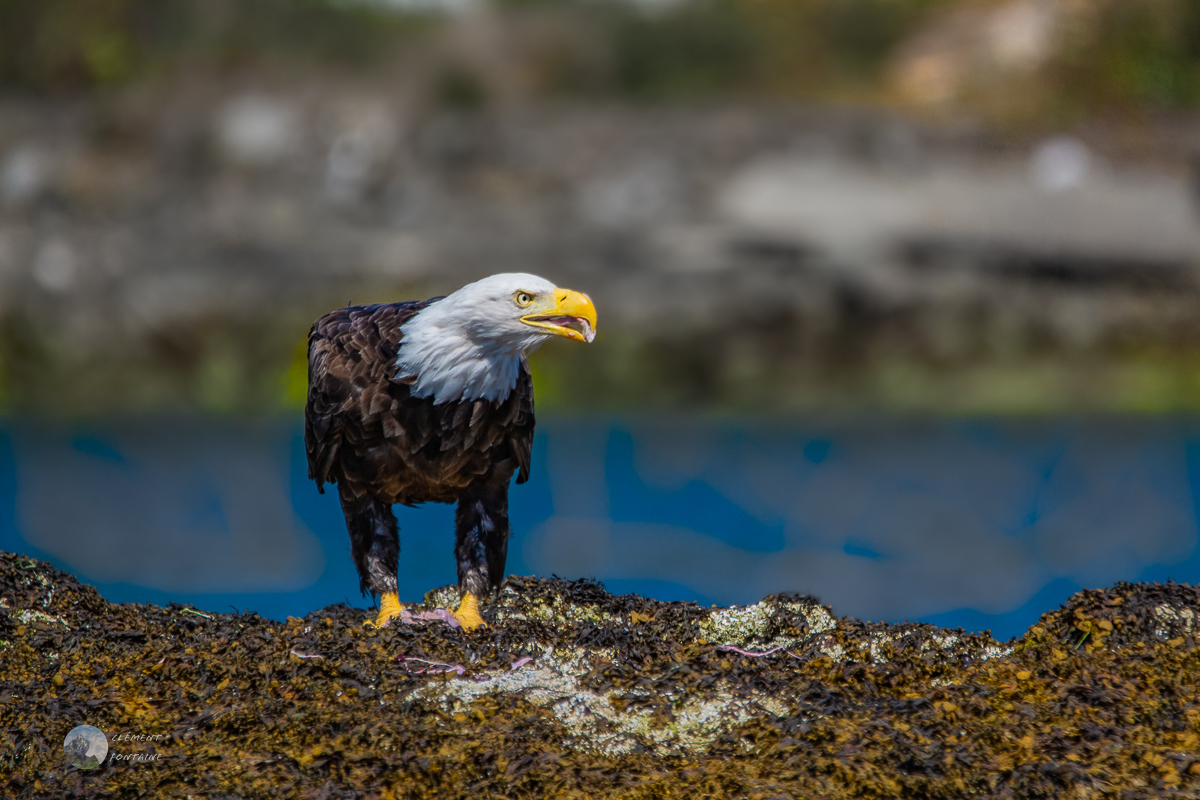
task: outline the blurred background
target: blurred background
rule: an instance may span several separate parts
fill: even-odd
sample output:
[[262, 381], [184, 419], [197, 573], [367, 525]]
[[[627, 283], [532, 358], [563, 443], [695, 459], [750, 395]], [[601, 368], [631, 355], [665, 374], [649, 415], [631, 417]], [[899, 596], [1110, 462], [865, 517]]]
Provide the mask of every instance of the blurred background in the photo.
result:
[[[840, 613], [871, 619], [920, 619], [1014, 636], [1077, 589], [1124, 579], [1200, 581], [1196, 501], [1200, 471], [1200, 5], [1185, 0], [0, 0], [0, 548], [51, 559], [115, 599], [248, 608], [279, 618], [343, 600], [362, 607], [338, 503], [306, 480], [300, 422], [306, 386], [305, 336], [314, 317], [342, 304], [431, 297], [493, 272], [530, 271], [593, 296], [601, 316], [595, 344], [550, 343], [532, 358], [540, 421], [532, 483], [514, 489], [509, 572], [601, 578], [611, 590], [712, 603], [748, 603], [779, 590], [815, 594]], [[454, 582], [452, 508], [400, 510], [402, 598]]]

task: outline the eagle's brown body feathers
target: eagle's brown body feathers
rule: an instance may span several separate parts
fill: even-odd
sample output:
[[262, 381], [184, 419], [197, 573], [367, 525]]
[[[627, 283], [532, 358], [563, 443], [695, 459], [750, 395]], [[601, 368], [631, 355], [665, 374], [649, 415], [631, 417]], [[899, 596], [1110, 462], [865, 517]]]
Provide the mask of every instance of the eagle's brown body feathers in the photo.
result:
[[504, 399], [434, 403], [434, 399], [413, 397], [407, 376], [397, 375], [396, 358], [402, 339], [401, 326], [436, 300], [342, 308], [316, 320], [309, 337], [309, 391], [305, 419], [305, 440], [310, 476], [323, 490], [323, 483], [337, 483], [363, 590], [379, 594], [396, 591], [396, 569], [400, 543], [391, 504], [413, 505], [428, 502], [458, 502], [456, 551], [461, 588], [476, 595], [497, 588], [503, 576], [508, 534], [507, 487], [515, 472], [519, 483], [528, 479], [534, 424], [533, 387], [527, 364], [522, 357], [516, 385]]
[[306, 443], [312, 480], [365, 488], [391, 503], [456, 502], [466, 487], [481, 482], [506, 481], [519, 469], [518, 483], [527, 480], [534, 425], [532, 381], [524, 364], [513, 392], [501, 403], [484, 400], [435, 404], [429, 398], [412, 398], [409, 385], [395, 377], [401, 325], [432, 301], [350, 307], [337, 310], [317, 320], [309, 336], [310, 384], [306, 424]]

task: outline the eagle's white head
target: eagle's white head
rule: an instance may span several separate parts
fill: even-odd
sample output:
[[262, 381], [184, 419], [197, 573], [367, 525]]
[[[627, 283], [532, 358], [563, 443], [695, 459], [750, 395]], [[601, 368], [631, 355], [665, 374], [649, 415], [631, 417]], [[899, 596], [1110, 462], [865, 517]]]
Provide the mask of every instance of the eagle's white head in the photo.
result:
[[596, 310], [590, 299], [581, 293], [557, 287], [541, 277], [522, 273], [496, 274], [466, 286], [423, 309], [400, 328], [402, 337], [397, 358], [397, 378], [412, 382], [411, 394], [417, 397], [433, 397], [435, 403], [482, 399], [504, 401], [517, 382], [521, 356], [555, 335], [590, 343], [595, 336]]

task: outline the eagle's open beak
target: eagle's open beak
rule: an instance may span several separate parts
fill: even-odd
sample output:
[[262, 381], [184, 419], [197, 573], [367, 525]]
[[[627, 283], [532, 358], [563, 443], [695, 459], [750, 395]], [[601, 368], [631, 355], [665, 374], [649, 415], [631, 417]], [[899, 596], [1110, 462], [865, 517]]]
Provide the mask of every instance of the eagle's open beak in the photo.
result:
[[584, 294], [566, 289], [558, 288], [554, 290], [553, 304], [547, 303], [533, 313], [521, 317], [522, 321], [530, 325], [543, 328], [553, 333], [581, 342], [590, 342], [594, 339], [597, 319], [595, 307], [590, 299]]

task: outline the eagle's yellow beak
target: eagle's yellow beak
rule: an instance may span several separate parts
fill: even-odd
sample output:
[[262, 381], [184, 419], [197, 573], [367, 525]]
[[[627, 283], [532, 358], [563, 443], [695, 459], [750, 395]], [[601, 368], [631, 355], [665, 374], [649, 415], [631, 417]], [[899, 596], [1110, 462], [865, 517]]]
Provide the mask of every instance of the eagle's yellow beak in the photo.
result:
[[568, 289], [556, 288], [553, 293], [553, 298], [542, 302], [532, 313], [522, 316], [521, 320], [527, 324], [543, 328], [556, 334], [581, 342], [590, 342], [594, 339], [597, 319], [594, 305], [586, 295]]

